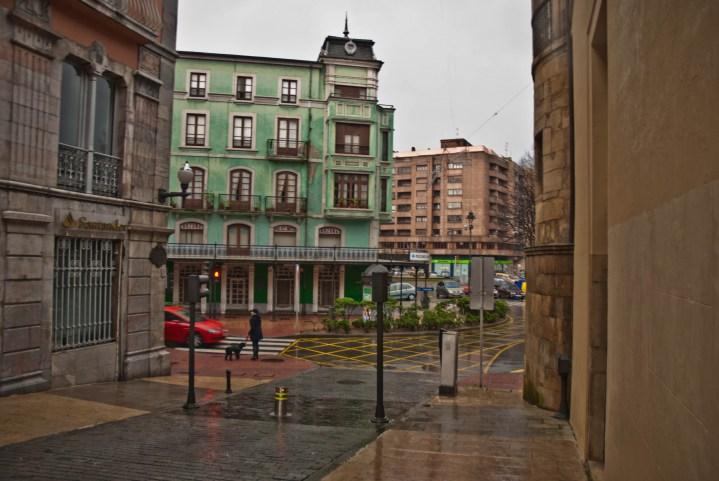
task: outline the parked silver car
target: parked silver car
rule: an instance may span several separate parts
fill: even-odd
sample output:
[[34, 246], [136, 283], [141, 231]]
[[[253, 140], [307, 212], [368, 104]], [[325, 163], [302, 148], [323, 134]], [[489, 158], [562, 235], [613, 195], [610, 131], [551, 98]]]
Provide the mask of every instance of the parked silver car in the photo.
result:
[[388, 297], [395, 299], [401, 299], [414, 300], [416, 296], [416, 289], [414, 285], [407, 283], [392, 283], [389, 288]]

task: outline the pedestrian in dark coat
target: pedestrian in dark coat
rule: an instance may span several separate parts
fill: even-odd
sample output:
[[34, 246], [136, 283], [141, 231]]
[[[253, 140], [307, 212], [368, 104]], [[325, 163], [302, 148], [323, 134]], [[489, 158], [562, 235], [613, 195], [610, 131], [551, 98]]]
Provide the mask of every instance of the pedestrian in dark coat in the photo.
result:
[[251, 309], [250, 312], [251, 316], [249, 321], [250, 329], [248, 333], [248, 337], [252, 343], [253, 353], [252, 360], [257, 360], [259, 353], [259, 342], [263, 338], [261, 326], [261, 318], [257, 309]]

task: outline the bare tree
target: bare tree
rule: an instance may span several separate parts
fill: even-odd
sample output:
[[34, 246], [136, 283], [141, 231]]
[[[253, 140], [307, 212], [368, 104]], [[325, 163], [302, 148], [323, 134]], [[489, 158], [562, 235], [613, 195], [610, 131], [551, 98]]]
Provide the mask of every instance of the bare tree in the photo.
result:
[[535, 240], [535, 179], [534, 160], [531, 152], [525, 152], [517, 164], [514, 181], [514, 191], [508, 204], [501, 213], [500, 218], [504, 241], [517, 244], [522, 248], [533, 247]]

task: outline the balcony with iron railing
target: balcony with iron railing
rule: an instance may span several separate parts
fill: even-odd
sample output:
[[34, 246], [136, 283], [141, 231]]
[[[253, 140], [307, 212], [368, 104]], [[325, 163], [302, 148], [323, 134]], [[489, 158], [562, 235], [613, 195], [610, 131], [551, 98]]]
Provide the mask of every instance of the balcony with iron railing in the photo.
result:
[[307, 197], [268, 196], [265, 197], [265, 198], [265, 212], [269, 214], [292, 215], [305, 215], [307, 212]]
[[303, 141], [283, 139], [267, 139], [267, 157], [270, 159], [295, 160], [301, 161], [307, 159], [309, 142]]
[[217, 208], [228, 212], [241, 213], [259, 213], [262, 209], [262, 197], [258, 195], [228, 194], [220, 194]]
[[337, 247], [270, 246], [250, 245], [206, 244], [193, 244], [171, 243], [167, 245], [168, 258], [175, 260], [205, 260], [209, 259], [226, 260], [251, 260], [261, 262], [329, 262], [356, 263], [372, 263], [378, 260], [379, 249], [371, 248]]
[[214, 210], [215, 204], [215, 193], [204, 192], [198, 193], [196, 192], [181, 200], [180, 208], [185, 210], [202, 211], [210, 211]]
[[[58, 159], [57, 184], [59, 188], [80, 192], [90, 192], [97, 195], [112, 197], [120, 197], [121, 166], [122, 160], [118, 157], [98, 152], [94, 152], [75, 146], [64, 144], [59, 144]], [[92, 183], [91, 190], [87, 188], [88, 162], [92, 157]]]
[[361, 155], [366, 156], [370, 155], [369, 149], [369, 145], [349, 144], [344, 144], [337, 143], [335, 146], [335, 154], [344, 155]]

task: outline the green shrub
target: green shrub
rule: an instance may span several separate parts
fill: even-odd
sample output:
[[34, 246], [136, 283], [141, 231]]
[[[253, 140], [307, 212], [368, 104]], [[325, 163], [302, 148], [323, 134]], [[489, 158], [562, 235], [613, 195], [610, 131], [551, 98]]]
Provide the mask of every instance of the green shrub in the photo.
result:
[[404, 311], [402, 315], [396, 322], [396, 327], [405, 329], [414, 330], [418, 329], [419, 323], [419, 318], [418, 309], [416, 306], [412, 306]]
[[352, 312], [359, 304], [359, 302], [352, 298], [345, 297], [336, 299], [333, 309], [336, 317], [339, 317], [343, 320], [347, 320], [349, 326], [349, 320]]

